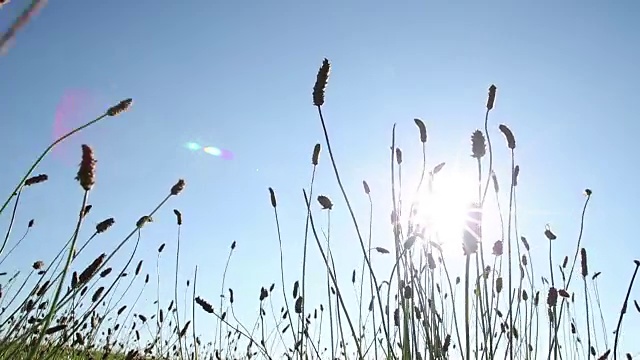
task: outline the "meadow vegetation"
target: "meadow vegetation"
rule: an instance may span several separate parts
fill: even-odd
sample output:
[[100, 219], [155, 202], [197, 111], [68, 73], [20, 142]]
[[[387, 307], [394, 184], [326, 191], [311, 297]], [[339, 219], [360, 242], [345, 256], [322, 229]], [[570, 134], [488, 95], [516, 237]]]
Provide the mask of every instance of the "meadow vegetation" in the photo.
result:
[[[114, 218], [103, 219], [92, 229], [90, 193], [101, 184], [95, 174], [97, 162], [91, 145], [82, 145], [76, 180], [83, 191], [73, 230], [53, 258], [34, 262], [28, 271], [8, 269], [6, 262], [23, 243], [36, 223], [31, 220], [22, 236], [13, 236], [23, 193], [34, 187], [46, 187], [47, 174], [37, 174], [38, 165], [54, 148], [68, 138], [111, 117], [125, 116], [132, 106], [132, 98], [120, 101], [100, 116], [54, 141], [30, 166], [0, 208], [8, 223], [0, 248], [0, 359], [281, 359], [511, 359], [614, 359], [633, 356], [619, 348], [623, 320], [631, 303], [639, 313], [640, 307], [630, 296], [640, 261], [630, 262], [630, 278], [619, 314], [603, 314], [598, 287], [599, 272], [589, 268], [587, 250], [582, 242], [585, 219], [592, 191], [587, 188], [574, 250], [562, 257], [553, 252], [557, 237], [549, 226], [543, 230], [549, 257], [532, 258], [528, 239], [518, 231], [517, 213], [518, 167], [515, 135], [506, 124], [495, 125], [489, 118], [496, 102], [497, 86], [489, 86], [481, 129], [470, 131], [470, 160], [477, 165], [477, 196], [469, 205], [459, 242], [465, 265], [461, 274], [451, 273], [451, 254], [443, 250], [439, 232], [428, 216], [434, 181], [447, 169], [445, 163], [427, 164], [428, 133], [423, 121], [415, 118], [416, 142], [422, 150], [417, 189], [403, 186], [403, 152], [396, 142], [395, 124], [391, 136], [390, 168], [391, 190], [392, 206], [388, 233], [374, 235], [390, 237], [393, 248], [375, 246], [372, 230], [374, 222], [388, 224], [389, 219], [373, 219], [374, 193], [366, 181], [342, 178], [329, 134], [330, 119], [324, 118], [325, 95], [332, 65], [325, 58], [317, 74], [311, 97], [323, 131], [324, 143], [310, 147], [310, 183], [303, 192], [307, 210], [301, 268], [295, 270], [293, 284], [285, 282], [276, 190], [270, 187], [264, 197], [272, 207], [281, 257], [280, 278], [270, 286], [255, 288], [259, 303], [254, 323], [243, 323], [235, 316], [233, 284], [225, 284], [227, 269], [236, 247], [235, 240], [230, 246], [225, 268], [221, 281], [220, 302], [202, 297], [198, 289], [198, 267], [180, 259], [181, 212], [175, 208], [176, 252], [163, 257], [175, 271], [171, 299], [155, 294], [152, 313], [140, 313], [140, 300], [150, 282], [160, 284], [159, 264], [166, 245], [158, 247], [155, 275], [136, 255], [143, 228], [153, 225], [154, 215], [170, 206], [171, 200], [185, 191], [186, 180], [178, 179], [149, 211], [141, 216], [124, 238], [99, 253], [89, 255], [94, 261], [82, 264], [78, 259], [91, 243], [103, 236], [115, 223]], [[333, 205], [347, 208], [359, 250], [350, 274], [337, 274], [329, 235]], [[313, 184], [321, 166], [333, 174], [341, 193], [335, 199], [319, 194]], [[499, 176], [494, 170], [494, 146], [506, 147], [510, 154], [510, 173]], [[319, 284], [307, 282], [310, 271], [327, 273], [322, 288], [326, 298], [307, 302], [307, 291]], [[352, 204], [352, 197], [363, 197], [369, 202], [368, 222], [359, 221]], [[197, 323], [206, 316], [216, 322], [214, 333], [198, 331]], [[361, 194], [347, 194], [344, 182], [363, 181]], [[177, 282], [180, 266], [194, 270], [186, 286]], [[482, 236], [487, 226], [500, 228], [500, 238], [493, 241]], [[308, 269], [309, 257], [319, 255], [324, 265], [321, 269]], [[374, 263], [382, 257], [393, 259], [388, 273]], [[489, 129], [498, 128], [504, 138], [492, 141]], [[614, 316], [613, 340], [604, 317]], [[499, 218], [486, 218], [490, 205]], [[113, 265], [124, 258], [125, 266]], [[88, 227], [91, 235], [83, 238]]]

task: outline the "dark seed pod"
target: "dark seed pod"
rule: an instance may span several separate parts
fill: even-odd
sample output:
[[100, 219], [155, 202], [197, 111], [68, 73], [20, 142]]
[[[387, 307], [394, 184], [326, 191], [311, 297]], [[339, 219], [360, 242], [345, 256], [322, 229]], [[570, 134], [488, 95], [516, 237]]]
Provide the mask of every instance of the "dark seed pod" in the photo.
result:
[[295, 303], [295, 311], [297, 314], [301, 314], [302, 312], [303, 303], [303, 299], [302, 297], [298, 297]]
[[119, 102], [119, 103], [113, 106], [107, 110], [107, 115], [110, 116], [116, 116], [128, 110], [132, 103], [132, 99], [128, 98]]
[[325, 58], [317, 74], [317, 78], [313, 90], [313, 102], [315, 106], [323, 106], [325, 99], [325, 91], [330, 73], [331, 66], [329, 60]]
[[414, 121], [418, 128], [419, 128], [420, 136], [420, 140], [422, 143], [426, 143], [427, 139], [427, 133], [426, 128], [424, 123], [421, 119], [415, 118]]
[[586, 277], [588, 274], [587, 253], [585, 248], [582, 248], [581, 251], [581, 273], [583, 277]]
[[370, 193], [370, 188], [367, 182], [363, 180], [363, 186], [365, 194], [369, 195]]
[[557, 236], [552, 232], [548, 226], [547, 227], [544, 233], [548, 240], [553, 240], [557, 239]]
[[185, 180], [181, 179], [179, 179], [172, 187], [170, 191], [170, 193], [172, 196], [176, 196], [177, 195], [184, 190], [184, 189], [186, 185]]
[[472, 157], [479, 159], [485, 156], [486, 152], [486, 147], [484, 134], [480, 130], [476, 130], [472, 135], [471, 139], [472, 147]]
[[318, 165], [319, 156], [321, 148], [321, 146], [318, 142], [314, 147], [313, 153], [312, 156], [312, 163], [314, 166]]
[[173, 210], [173, 211], [176, 217], [177, 225], [182, 225], [182, 215], [180, 211], [176, 209]]
[[515, 149], [516, 145], [515, 138], [512, 132], [506, 125], [502, 124], [500, 125], [499, 126], [499, 130], [502, 132], [505, 137], [507, 142], [508, 148], [512, 150]]
[[322, 209], [326, 209], [331, 210], [333, 206], [333, 205], [330, 199], [327, 197], [323, 195], [321, 195], [316, 198], [322, 207]]
[[273, 208], [276, 208], [277, 205], [276, 198], [274, 190], [270, 187], [269, 186], [270, 198], [271, 204]]
[[489, 88], [488, 94], [487, 105], [486, 104], [487, 110], [492, 110], [494, 106], [495, 101], [496, 91], [497, 90], [496, 86], [492, 84]]

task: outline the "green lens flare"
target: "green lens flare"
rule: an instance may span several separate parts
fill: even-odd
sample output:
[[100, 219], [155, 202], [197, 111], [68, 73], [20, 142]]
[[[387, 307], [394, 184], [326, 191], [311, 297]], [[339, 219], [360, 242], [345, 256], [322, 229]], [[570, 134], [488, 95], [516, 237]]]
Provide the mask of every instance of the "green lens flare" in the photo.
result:
[[201, 148], [202, 147], [198, 144], [194, 142], [189, 142], [185, 145], [187, 149], [194, 151], [200, 150]]

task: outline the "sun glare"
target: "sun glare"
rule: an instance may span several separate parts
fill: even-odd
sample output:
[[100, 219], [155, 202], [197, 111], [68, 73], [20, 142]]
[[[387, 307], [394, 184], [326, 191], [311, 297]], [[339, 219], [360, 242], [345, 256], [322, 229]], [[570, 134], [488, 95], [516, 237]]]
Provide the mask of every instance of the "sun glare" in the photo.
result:
[[[430, 190], [427, 177], [422, 190], [418, 197], [418, 211], [415, 219], [425, 231], [425, 236], [440, 244], [443, 249], [449, 249], [462, 252], [462, 244], [464, 231], [470, 219], [469, 212], [470, 205], [478, 200], [478, 187], [476, 175], [452, 169], [444, 169], [434, 177]], [[487, 225], [488, 221], [487, 214], [483, 214], [482, 229], [483, 235], [487, 235]]]

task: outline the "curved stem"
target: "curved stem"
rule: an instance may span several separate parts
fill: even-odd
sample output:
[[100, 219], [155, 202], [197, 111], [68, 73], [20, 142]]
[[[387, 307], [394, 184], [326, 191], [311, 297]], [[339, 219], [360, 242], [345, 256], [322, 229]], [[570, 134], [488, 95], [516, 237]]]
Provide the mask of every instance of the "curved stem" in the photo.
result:
[[0, 248], [0, 253], [1, 255], [7, 243], [13, 228], [13, 226], [19, 203], [21, 193], [21, 189], [20, 189], [17, 194], [16, 199], [12, 212], [11, 217], [5, 236], [4, 240], [1, 247]]
[[0, 208], [0, 214], [4, 211], [11, 199], [18, 194], [24, 184], [25, 180], [27, 180], [34, 170], [48, 153], [56, 146], [63, 141], [69, 137], [82, 130], [96, 123], [106, 117], [108, 113], [105, 113], [97, 118], [77, 128], [62, 136], [56, 140], [43, 151], [43, 152], [32, 165], [23, 177], [11, 194], [6, 200], [4, 204]]

